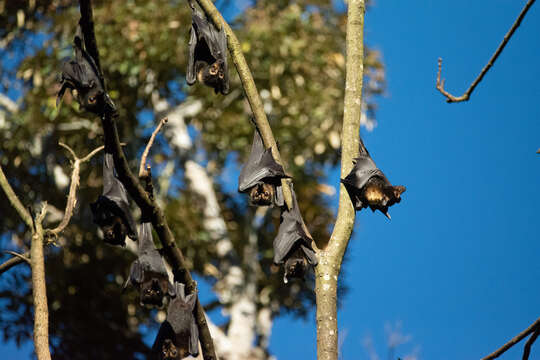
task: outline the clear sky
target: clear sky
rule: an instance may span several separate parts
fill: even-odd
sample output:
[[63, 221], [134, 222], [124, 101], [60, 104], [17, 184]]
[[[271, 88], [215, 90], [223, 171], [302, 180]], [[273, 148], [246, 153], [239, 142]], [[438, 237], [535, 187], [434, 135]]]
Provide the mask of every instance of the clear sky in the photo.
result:
[[[343, 360], [376, 359], [369, 355], [363, 344], [369, 337], [380, 359], [387, 359], [385, 325], [401, 322], [403, 333], [411, 336], [408, 344], [398, 347], [395, 356], [403, 356], [415, 352], [420, 360], [479, 359], [496, 349], [540, 316], [540, 224], [538, 220], [540, 212], [540, 156], [534, 153], [540, 146], [540, 4], [534, 5], [505, 50], [467, 103], [447, 104], [435, 88], [437, 57], [443, 57], [443, 77], [450, 92], [460, 95], [484, 66], [525, 3], [517, 0], [465, 1], [375, 0], [366, 17], [366, 42], [382, 51], [388, 80], [387, 95], [378, 101], [377, 126], [372, 133], [363, 132], [364, 141], [377, 164], [394, 184], [402, 184], [408, 187], [402, 202], [390, 209], [393, 221], [364, 210], [358, 216], [354, 236], [349, 246], [345, 274], [350, 290], [339, 313]], [[286, 317], [276, 320], [271, 341], [271, 351], [279, 360], [316, 358], [315, 322], [313, 313], [310, 320], [304, 321]], [[13, 345], [0, 344], [0, 351], [10, 359], [26, 358], [30, 348], [12, 353]], [[522, 343], [501, 359], [521, 359]], [[331, 171], [330, 183], [338, 184], [338, 171]], [[531, 355], [531, 359], [540, 359], [539, 342]]]
[[[449, 91], [460, 96], [486, 63], [526, 1], [506, 0], [476, 1], [376, 0], [366, 15], [365, 34], [369, 45], [382, 51], [387, 70], [388, 87], [387, 96], [379, 101], [378, 124], [372, 133], [362, 133], [367, 146], [377, 164], [393, 183], [407, 186], [402, 202], [390, 209], [392, 222], [381, 215], [363, 211], [359, 214], [345, 269], [346, 281], [350, 288], [338, 316], [340, 332], [345, 334], [342, 347], [344, 360], [370, 359], [362, 344], [370, 335], [381, 359], [387, 359], [384, 325], [401, 321], [403, 333], [413, 336], [408, 344], [399, 348], [396, 355], [405, 356], [418, 346], [420, 360], [478, 359], [496, 349], [540, 316], [540, 191], [540, 156], [534, 153], [540, 146], [540, 4], [534, 5], [501, 56], [467, 103], [447, 104], [435, 88], [437, 57], [443, 57], [443, 74]], [[270, 350], [280, 359], [315, 358], [315, 323], [280, 319], [274, 328]], [[501, 359], [521, 359], [522, 345]], [[540, 342], [529, 357], [540, 359]]]

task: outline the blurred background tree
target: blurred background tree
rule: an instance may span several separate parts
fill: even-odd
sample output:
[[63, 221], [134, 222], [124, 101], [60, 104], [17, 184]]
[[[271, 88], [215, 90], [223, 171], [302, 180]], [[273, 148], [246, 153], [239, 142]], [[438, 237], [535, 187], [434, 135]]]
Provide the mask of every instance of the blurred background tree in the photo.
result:
[[[313, 278], [283, 286], [281, 269], [272, 265], [272, 243], [280, 217], [278, 210], [249, 208], [246, 196], [236, 193], [238, 172], [250, 149], [253, 134], [249, 108], [235, 70], [231, 69], [231, 94], [216, 97], [210, 89], [200, 86], [186, 87], [185, 76], [190, 10], [185, 1], [157, 0], [95, 1], [96, 35], [110, 94], [119, 109], [118, 127], [134, 169], [137, 165], [142, 149], [158, 119], [166, 115], [170, 121], [150, 153], [159, 201], [164, 205], [169, 223], [199, 283], [213, 290], [200, 295], [212, 321], [211, 328], [221, 359], [267, 359], [273, 318], [289, 312], [300, 318], [310, 314], [314, 303]], [[338, 184], [325, 185], [325, 173], [338, 162], [340, 143], [339, 132], [343, 109], [345, 16], [326, 1], [270, 1], [238, 2], [217, 0], [216, 4], [234, 26], [262, 97], [288, 172], [293, 176], [304, 219], [315, 239], [327, 238], [334, 218], [328, 203]], [[78, 2], [65, 0], [0, 1], [0, 161], [12, 185], [26, 205], [46, 200], [52, 209], [46, 221], [53, 223], [61, 218], [69, 183], [69, 162], [58, 142], [63, 141], [81, 155], [103, 143], [99, 120], [81, 110], [69, 94], [60, 108], [56, 108], [57, 79], [63, 59], [72, 55], [71, 45], [79, 17]], [[97, 227], [93, 225], [89, 205], [101, 192], [101, 160], [99, 156], [82, 169], [77, 212], [58, 243], [62, 246], [49, 248], [46, 262], [52, 350], [54, 359], [123, 358], [144, 358], [165, 313], [141, 308], [134, 291], [120, 291], [134, 256], [135, 245], [128, 239], [128, 250], [104, 245]], [[0, 326], [5, 340], [32, 341], [32, 309], [29, 271], [22, 265], [2, 275], [0, 286]], [[378, 51], [367, 50], [364, 113], [362, 122], [370, 130], [374, 125], [374, 96], [384, 91], [384, 69]], [[27, 251], [29, 235], [1, 193], [0, 249]]]

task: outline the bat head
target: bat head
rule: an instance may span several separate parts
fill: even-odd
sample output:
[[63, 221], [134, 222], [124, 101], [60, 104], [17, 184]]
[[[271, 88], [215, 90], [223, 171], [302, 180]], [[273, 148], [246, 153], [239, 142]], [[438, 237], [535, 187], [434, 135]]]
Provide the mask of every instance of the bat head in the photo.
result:
[[203, 61], [198, 61], [196, 66], [197, 68], [197, 77], [198, 81], [214, 89], [215, 93], [223, 92], [225, 85], [225, 76], [226, 72], [224, 60], [218, 59], [209, 65]]
[[128, 230], [126, 223], [126, 221], [121, 213], [121, 211], [114, 202], [101, 195], [96, 202], [90, 204], [91, 209], [93, 216], [93, 222], [100, 227], [104, 235], [104, 241], [112, 245], [120, 245], [125, 246], [125, 240]]
[[257, 184], [250, 189], [249, 194], [250, 204], [257, 206], [268, 206], [272, 205], [274, 197], [275, 191], [275, 187], [273, 184], [267, 183], [262, 182]]
[[165, 360], [169, 360], [182, 359], [177, 348], [171, 339], [165, 339], [163, 342], [161, 349], [161, 355], [160, 359]]
[[354, 167], [348, 175], [341, 181], [345, 186], [350, 196], [356, 210], [360, 210], [364, 208], [370, 207], [372, 211], [379, 210], [389, 218], [388, 209], [392, 205], [401, 201], [401, 194], [406, 190], [404, 186], [392, 186], [382, 171], [378, 169], [368, 152], [364, 148], [359, 158], [355, 159]]
[[288, 283], [289, 279], [296, 278], [303, 279], [307, 271], [308, 267], [308, 263], [305, 257], [301, 254], [295, 252], [295, 255], [288, 258], [284, 265], [284, 283]]
[[168, 285], [168, 279], [163, 277], [161, 274], [156, 275], [151, 272], [146, 271], [144, 274], [144, 279], [140, 286], [140, 304], [152, 307], [159, 307], [163, 306], [163, 299], [167, 293]]

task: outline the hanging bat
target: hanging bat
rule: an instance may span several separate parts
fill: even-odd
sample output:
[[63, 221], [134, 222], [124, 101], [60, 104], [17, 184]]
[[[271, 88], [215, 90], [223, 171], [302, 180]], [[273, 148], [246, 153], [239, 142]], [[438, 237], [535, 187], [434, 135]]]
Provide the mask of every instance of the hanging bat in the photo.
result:
[[129, 277], [124, 286], [124, 289], [130, 283], [140, 291], [140, 301], [141, 305], [160, 307], [163, 305], [163, 300], [166, 295], [172, 297], [176, 296], [175, 291], [169, 281], [167, 271], [163, 260], [155, 246], [152, 235], [152, 226], [150, 222], [144, 222], [140, 225], [139, 236], [138, 259], [134, 261], [131, 267]]
[[99, 71], [93, 58], [84, 48], [83, 36], [79, 25], [77, 32], [74, 38], [75, 59], [71, 59], [62, 65], [62, 71], [60, 79], [62, 86], [57, 96], [56, 105], [58, 107], [64, 94], [67, 89], [76, 90], [78, 100], [81, 107], [87, 111], [100, 115], [107, 111], [112, 112], [116, 112], [116, 107], [105, 90], [103, 81]]
[[289, 279], [294, 278], [303, 278], [308, 270], [309, 265], [316, 266], [318, 262], [314, 251], [311, 244], [313, 240], [307, 229], [300, 213], [294, 190], [291, 188], [293, 202], [293, 206], [291, 210], [283, 209], [281, 215], [278, 233], [273, 243], [274, 253], [274, 264], [284, 264], [284, 283], [288, 283]]
[[185, 296], [184, 284], [176, 282], [175, 284], [177, 297], [168, 304], [166, 320], [162, 323], [155, 341], [152, 347], [152, 351], [153, 359], [165, 360], [182, 359], [190, 355], [194, 357], [198, 357], [198, 347], [199, 337], [198, 328], [193, 313], [195, 307], [197, 296], [196, 292]]
[[369, 206], [372, 211], [379, 210], [387, 217], [391, 219], [387, 209], [392, 205], [401, 201], [401, 194], [407, 189], [403, 186], [392, 186], [381, 170], [377, 168], [369, 153], [361, 141], [360, 148], [360, 156], [355, 159], [355, 165], [349, 174], [341, 181], [345, 186], [354, 204], [355, 210], [360, 210]]
[[220, 31], [196, 10], [191, 0], [190, 5], [192, 9], [192, 24], [190, 32], [189, 50], [189, 54], [186, 80], [188, 85], [193, 85], [197, 80], [214, 89], [216, 94], [219, 92], [225, 95], [229, 92], [228, 63], [227, 65], [227, 40], [223, 25]]
[[247, 162], [240, 172], [238, 192], [249, 193], [250, 204], [257, 206], [267, 206], [271, 205], [280, 206], [284, 206], [284, 201], [281, 183], [281, 178], [288, 178], [284, 171], [283, 167], [274, 160], [271, 149], [265, 149], [258, 129], [255, 129], [253, 143]]
[[125, 246], [125, 239], [126, 235], [133, 240], [137, 239], [135, 223], [130, 213], [126, 190], [123, 185], [117, 178], [114, 173], [114, 163], [112, 154], [106, 152], [104, 156], [103, 175], [103, 194], [101, 194], [95, 203], [90, 204], [93, 217], [93, 222], [101, 228], [103, 232], [105, 242], [114, 245], [120, 245]]

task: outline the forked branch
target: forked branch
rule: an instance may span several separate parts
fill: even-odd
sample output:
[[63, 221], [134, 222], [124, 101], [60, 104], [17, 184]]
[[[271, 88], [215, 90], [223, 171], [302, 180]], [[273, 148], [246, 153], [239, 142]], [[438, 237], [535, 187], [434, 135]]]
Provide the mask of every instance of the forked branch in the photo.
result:
[[[533, 337], [536, 333], [536, 337], [530, 339], [525, 346], [529, 351], [527, 353], [527, 358], [530, 351], [530, 347], [538, 335], [538, 330], [540, 330], [540, 317], [534, 323], [520, 333], [494, 352], [480, 360], [491, 360], [497, 358], [522, 340], [529, 335], [534, 332]], [[526, 360], [525, 353], [524, 351], [523, 359]]]
[[438, 58], [438, 69], [436, 85], [437, 90], [446, 97], [446, 101], [449, 103], [468, 101], [473, 91], [493, 65], [506, 46], [512, 36], [521, 23], [531, 6], [534, 4], [535, 0], [529, 0], [526, 4], [508, 32], [506, 34], [493, 55], [492, 56], [476, 78], [462, 96], [454, 96], [444, 89], [445, 81], [443, 78], [441, 81], [442, 58]]

